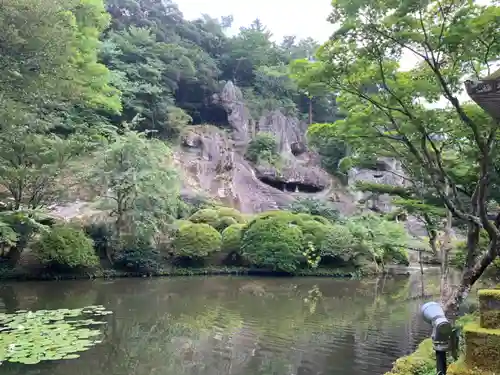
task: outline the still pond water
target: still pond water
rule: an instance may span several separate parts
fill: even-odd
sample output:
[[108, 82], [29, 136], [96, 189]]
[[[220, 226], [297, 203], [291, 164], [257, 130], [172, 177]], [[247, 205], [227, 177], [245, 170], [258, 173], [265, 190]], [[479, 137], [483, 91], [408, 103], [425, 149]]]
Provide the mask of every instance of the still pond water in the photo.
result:
[[[79, 359], [27, 365], [5, 363], [0, 367], [2, 375], [237, 375], [372, 375], [383, 374], [397, 357], [410, 353], [430, 331], [417, 315], [423, 301], [421, 277], [417, 274], [408, 278], [355, 281], [323, 278], [257, 278], [228, 277], [141, 279], [127, 279], [111, 281], [80, 281], [0, 284], [0, 311], [71, 308], [100, 304], [113, 311], [104, 330], [104, 342], [83, 353]], [[425, 278], [425, 293], [436, 293], [437, 277]]]

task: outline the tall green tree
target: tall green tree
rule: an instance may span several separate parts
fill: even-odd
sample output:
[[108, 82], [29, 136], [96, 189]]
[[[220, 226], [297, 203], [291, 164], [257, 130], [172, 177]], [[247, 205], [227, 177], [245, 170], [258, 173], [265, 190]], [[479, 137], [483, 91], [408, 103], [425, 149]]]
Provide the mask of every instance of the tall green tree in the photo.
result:
[[[457, 95], [464, 90], [463, 81], [468, 78], [480, 80], [482, 72], [489, 70], [500, 53], [500, 40], [496, 37], [500, 22], [500, 7], [493, 5], [482, 5], [467, 1], [416, 1], [391, 2], [383, 0], [377, 2], [336, 0], [332, 3], [333, 10], [329, 20], [341, 26], [329, 42], [322, 46], [312, 69], [302, 69], [303, 82], [321, 82], [329, 86], [332, 91], [339, 92], [338, 102], [346, 118], [331, 125], [336, 137], [348, 143], [355, 153], [394, 157], [400, 160], [408, 175], [424, 188], [434, 192], [457, 219], [467, 222], [468, 254], [465, 268], [460, 285], [446, 302], [445, 307], [448, 312], [453, 312], [467, 295], [471, 287], [500, 252], [500, 230], [489, 218], [488, 202], [492, 185], [491, 176], [494, 171], [499, 122], [490, 117], [475, 104], [461, 102]], [[490, 241], [487, 251], [478, 254], [478, 241], [481, 227], [487, 231]], [[400, 70], [400, 61], [403, 54], [410, 55], [417, 61], [411, 69]], [[424, 104], [437, 102], [443, 98], [449, 106], [441, 108]], [[466, 180], [459, 177], [464, 170], [468, 170]], [[315, 133], [321, 127], [315, 127], [310, 132]]]
[[68, 102], [81, 101], [96, 107], [104, 107], [117, 112], [120, 108], [120, 101], [116, 91], [109, 84], [109, 71], [96, 61], [99, 44], [99, 34], [107, 25], [109, 18], [101, 0], [46, 1], [42, 0], [7, 0], [2, 2], [0, 16], [0, 43], [2, 47], [2, 54], [0, 58], [0, 75], [2, 111], [3, 115], [12, 117], [12, 123], [20, 120], [21, 115], [15, 113], [15, 109], [21, 107], [27, 112], [60, 105]]
[[85, 109], [93, 112], [116, 113], [121, 109], [120, 94], [110, 83], [109, 70], [97, 61], [100, 33], [107, 27], [109, 17], [101, 0], [46, 1], [42, 0], [6, 0], [0, 4], [0, 44], [2, 48], [0, 64], [0, 201], [3, 210], [0, 220], [3, 228], [9, 227], [17, 234], [16, 243], [9, 252], [11, 266], [15, 264], [37, 226], [37, 215], [32, 211], [60, 201], [62, 192], [69, 190], [67, 176], [70, 172], [70, 162], [86, 148], [89, 138], [76, 131], [77, 123], [69, 132], [71, 137], [57, 133], [70, 117], [78, 123], [86, 122], [77, 115], [71, 116], [70, 112], [81, 113]]
[[[148, 140], [145, 134], [126, 129], [124, 134], [115, 136], [109, 145], [96, 153], [96, 160], [93, 167], [86, 176], [87, 182], [99, 196], [102, 207], [110, 210], [110, 215], [114, 221], [116, 239], [119, 245], [126, 235], [147, 240], [158, 234], [171, 219], [177, 217], [178, 198], [179, 192], [178, 176], [171, 163], [171, 151], [164, 142], [154, 139]], [[108, 260], [113, 261], [113, 253], [107, 253]]]
[[140, 127], [144, 130], [154, 131], [165, 137], [175, 137], [190, 120], [189, 116], [185, 114], [183, 121], [169, 121], [173, 112], [179, 111], [175, 104], [174, 94], [181, 76], [191, 76], [195, 74], [195, 69], [182, 47], [175, 44], [168, 44], [157, 41], [151, 29], [132, 26], [127, 29], [117, 32], [111, 31], [108, 35], [102, 55], [102, 59], [118, 78], [117, 84], [123, 94], [124, 102], [123, 119], [130, 122], [137, 114], [141, 115]]

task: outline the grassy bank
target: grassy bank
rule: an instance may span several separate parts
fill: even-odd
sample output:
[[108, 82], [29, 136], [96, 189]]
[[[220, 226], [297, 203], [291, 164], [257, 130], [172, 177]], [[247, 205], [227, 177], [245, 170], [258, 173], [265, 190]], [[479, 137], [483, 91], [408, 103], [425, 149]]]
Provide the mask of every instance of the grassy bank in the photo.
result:
[[[320, 277], [343, 278], [357, 278], [381, 275], [369, 271], [365, 271], [348, 269], [330, 269], [324, 268], [300, 270], [295, 273], [280, 272], [262, 269], [239, 267], [235, 267], [211, 266], [213, 267], [193, 268], [187, 268], [173, 267], [146, 273], [140, 272], [123, 271], [112, 269], [101, 269], [97, 270], [67, 273], [56, 272], [47, 270], [36, 272], [19, 269], [14, 270], [6, 269], [0, 269], [0, 280], [23, 281], [46, 280], [44, 281], [55, 280], [109, 279], [118, 278], [170, 277], [181, 276], [211, 276], [222, 275], [268, 277]], [[404, 269], [398, 270], [390, 269], [385, 271], [385, 274], [392, 275], [407, 275]]]

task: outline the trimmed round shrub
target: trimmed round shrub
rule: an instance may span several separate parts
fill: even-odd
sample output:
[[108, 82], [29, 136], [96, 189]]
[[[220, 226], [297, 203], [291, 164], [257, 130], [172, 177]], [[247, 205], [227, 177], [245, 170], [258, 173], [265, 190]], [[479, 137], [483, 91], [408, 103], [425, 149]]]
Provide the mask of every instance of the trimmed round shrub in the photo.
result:
[[306, 244], [310, 242], [317, 248], [319, 249], [327, 235], [332, 228], [332, 225], [326, 225], [320, 222], [313, 220], [306, 221], [302, 221], [299, 225], [303, 233], [304, 239], [304, 243]]
[[213, 209], [201, 209], [193, 214], [189, 219], [190, 222], [199, 224], [201, 223], [211, 225], [212, 227], [216, 227], [215, 226], [220, 215], [219, 215], [218, 211], [217, 211]]
[[173, 228], [178, 229], [179, 229], [185, 226], [193, 224], [191, 223], [193, 222], [186, 220], [184, 220], [180, 219], [182, 220], [177, 220], [172, 224]]
[[39, 239], [33, 246], [34, 253], [41, 263], [48, 266], [58, 266], [66, 268], [93, 267], [99, 265], [99, 260], [94, 250], [94, 242], [81, 230], [68, 225], [55, 225], [49, 232], [43, 233]]
[[283, 271], [293, 273], [297, 268], [300, 263], [301, 255], [301, 250], [303, 243], [303, 237], [301, 229], [296, 225], [287, 222], [278, 217], [273, 217], [254, 220], [243, 233], [241, 247], [243, 256], [254, 265], [259, 267], [271, 269], [277, 271]]
[[219, 232], [208, 224], [192, 224], [183, 226], [179, 229], [173, 242], [173, 247], [176, 255], [181, 257], [190, 258], [204, 258], [215, 252], [219, 251], [221, 247], [222, 238]]
[[224, 231], [226, 228], [234, 224], [235, 224], [239, 223], [233, 218], [228, 216], [225, 216], [218, 219], [214, 227], [220, 232]]
[[274, 218], [278, 218], [282, 220], [288, 220], [293, 221], [296, 216], [295, 214], [289, 211], [283, 210], [275, 210], [271, 211], [267, 211], [259, 214], [254, 217], [253, 221], [259, 220], [262, 219]]
[[358, 256], [360, 255], [359, 242], [355, 236], [352, 233], [349, 228], [343, 225], [337, 224], [329, 228], [329, 230], [321, 244], [320, 251], [322, 258], [326, 260], [327, 263], [340, 263], [345, 265], [358, 266]]
[[223, 252], [229, 254], [234, 252], [239, 253], [241, 252], [241, 248], [242, 232], [245, 226], [244, 224], [233, 224], [225, 229], [222, 233], [222, 245], [221, 247]]
[[229, 217], [233, 218], [236, 222], [241, 224], [246, 222], [246, 221], [241, 213], [237, 210], [233, 208], [227, 207], [217, 207], [216, 209], [220, 217]]

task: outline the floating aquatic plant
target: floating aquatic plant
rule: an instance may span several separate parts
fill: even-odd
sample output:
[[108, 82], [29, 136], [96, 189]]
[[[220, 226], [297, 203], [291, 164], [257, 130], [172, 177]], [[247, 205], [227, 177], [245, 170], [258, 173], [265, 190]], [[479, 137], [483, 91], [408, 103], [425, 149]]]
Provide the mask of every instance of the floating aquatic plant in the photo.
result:
[[96, 326], [107, 323], [92, 318], [112, 314], [102, 306], [90, 306], [78, 309], [40, 310], [34, 312], [22, 310], [12, 314], [0, 313], [0, 364], [5, 361], [26, 364], [35, 364], [41, 361], [68, 359], [74, 359], [79, 357], [79, 353], [87, 350], [96, 344], [100, 343], [99, 337], [102, 333]]

